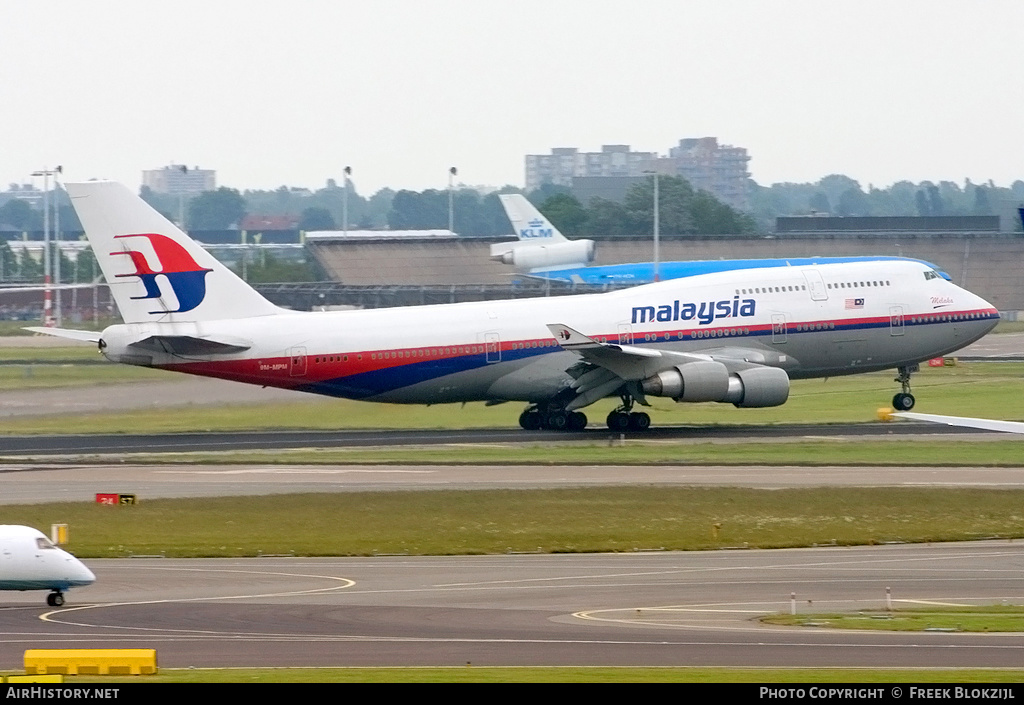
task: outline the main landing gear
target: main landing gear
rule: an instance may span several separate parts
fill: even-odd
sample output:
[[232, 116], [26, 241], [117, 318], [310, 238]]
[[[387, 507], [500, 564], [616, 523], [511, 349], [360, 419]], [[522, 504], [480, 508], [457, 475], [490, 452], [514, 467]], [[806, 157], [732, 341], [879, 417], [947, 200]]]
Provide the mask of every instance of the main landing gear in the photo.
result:
[[532, 406], [520, 415], [519, 422], [522, 428], [526, 430], [540, 430], [573, 431], [582, 430], [586, 427], [588, 420], [584, 413], [576, 411], [569, 411], [559, 408], [544, 410], [537, 406]]
[[[586, 415], [578, 411], [569, 411], [553, 402], [542, 404], [534, 404], [524, 411], [519, 418], [520, 426], [526, 430], [542, 430], [573, 431], [584, 430], [588, 421]], [[609, 429], [616, 432], [635, 431], [645, 431], [651, 426], [651, 418], [646, 412], [632, 412], [634, 400], [631, 394], [626, 393], [621, 396], [622, 405], [607, 415], [606, 422]]]
[[651, 418], [646, 412], [632, 412], [633, 398], [628, 394], [622, 394], [622, 403], [620, 407], [609, 413], [606, 419], [606, 423], [609, 429], [616, 432], [633, 431], [646, 431], [651, 426]]
[[46, 599], [47, 605], [54, 607], [60, 607], [64, 605], [65, 601], [63, 594], [60, 590], [55, 590], [49, 594]]
[[918, 365], [898, 367], [898, 375], [894, 381], [901, 383], [902, 388], [902, 392], [897, 394], [893, 397], [892, 404], [893, 408], [897, 411], [909, 411], [915, 406], [915, 398], [911, 393], [910, 382], [911, 374], [920, 370]]

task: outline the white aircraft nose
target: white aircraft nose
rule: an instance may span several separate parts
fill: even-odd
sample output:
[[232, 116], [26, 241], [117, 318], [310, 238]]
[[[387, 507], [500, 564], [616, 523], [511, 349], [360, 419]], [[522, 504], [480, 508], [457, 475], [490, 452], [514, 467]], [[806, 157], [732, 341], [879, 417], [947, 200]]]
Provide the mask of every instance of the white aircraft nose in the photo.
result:
[[96, 578], [93, 572], [87, 567], [79, 561], [76, 560], [77, 566], [76, 579], [82, 581], [86, 584], [91, 584], [95, 582]]
[[96, 578], [93, 572], [79, 560], [70, 554], [67, 554], [66, 565], [66, 572], [69, 582], [74, 585], [82, 586], [91, 584], [95, 582]]

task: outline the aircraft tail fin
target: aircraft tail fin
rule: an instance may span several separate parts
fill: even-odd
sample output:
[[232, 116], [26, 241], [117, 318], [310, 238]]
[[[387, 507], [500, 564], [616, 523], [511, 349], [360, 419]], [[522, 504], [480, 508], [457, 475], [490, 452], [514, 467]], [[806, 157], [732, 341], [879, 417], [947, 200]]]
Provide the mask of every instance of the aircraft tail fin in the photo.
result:
[[548, 219], [544, 216], [521, 194], [501, 194], [499, 198], [514, 229], [517, 237], [521, 240], [536, 242], [561, 242], [567, 240], [558, 229], [553, 226]]
[[122, 184], [106, 180], [64, 184], [124, 321], [130, 323], [157, 321], [172, 322], [196, 322], [276, 314], [279, 310], [183, 232]]

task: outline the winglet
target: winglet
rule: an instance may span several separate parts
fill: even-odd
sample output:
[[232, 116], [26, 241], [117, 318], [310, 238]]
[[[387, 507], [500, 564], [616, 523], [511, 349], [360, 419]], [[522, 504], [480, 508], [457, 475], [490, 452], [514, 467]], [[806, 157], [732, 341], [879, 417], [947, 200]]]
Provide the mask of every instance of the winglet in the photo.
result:
[[547, 324], [547, 327], [561, 347], [571, 350], [576, 349], [592, 348], [603, 347], [602, 343], [579, 332], [563, 324]]

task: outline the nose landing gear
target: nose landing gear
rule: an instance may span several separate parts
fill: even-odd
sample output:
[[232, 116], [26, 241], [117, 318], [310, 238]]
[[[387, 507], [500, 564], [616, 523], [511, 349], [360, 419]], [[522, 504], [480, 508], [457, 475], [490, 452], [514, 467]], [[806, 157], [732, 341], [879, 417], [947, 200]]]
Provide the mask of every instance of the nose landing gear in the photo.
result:
[[911, 374], [920, 370], [918, 365], [898, 367], [898, 375], [894, 381], [901, 383], [902, 388], [902, 392], [898, 393], [893, 397], [892, 404], [893, 408], [899, 411], [909, 411], [915, 406], [915, 398], [911, 393], [910, 382]]
[[55, 590], [49, 594], [46, 599], [47, 605], [54, 607], [60, 607], [64, 605], [65, 601], [63, 594], [60, 590]]

